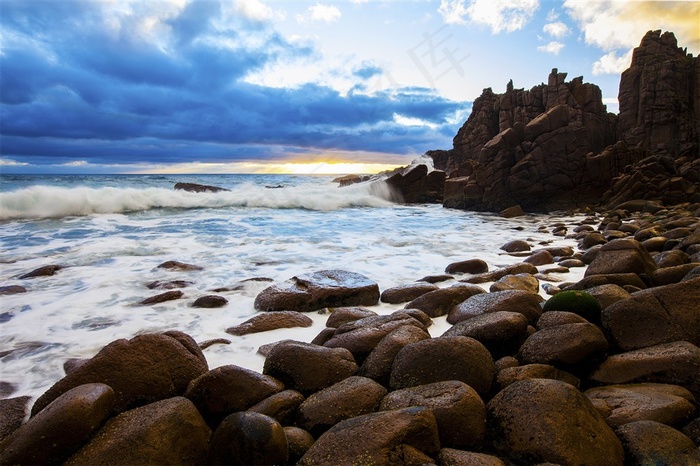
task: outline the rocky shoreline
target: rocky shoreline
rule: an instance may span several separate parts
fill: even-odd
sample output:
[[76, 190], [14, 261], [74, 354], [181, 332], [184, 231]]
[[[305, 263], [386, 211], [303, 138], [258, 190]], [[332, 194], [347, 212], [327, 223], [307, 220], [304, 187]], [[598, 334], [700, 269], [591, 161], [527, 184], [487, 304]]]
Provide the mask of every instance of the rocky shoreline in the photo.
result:
[[[387, 464], [485, 465], [514, 464], [697, 464], [700, 460], [700, 377], [700, 203], [666, 207], [651, 201], [633, 201], [608, 211], [583, 213], [577, 226], [551, 225], [550, 234], [575, 239], [578, 248], [550, 248], [517, 238], [501, 247], [513, 258], [513, 265], [492, 270], [476, 257], [449, 265], [444, 273], [382, 291], [368, 278], [344, 271], [321, 271], [267, 287], [256, 299], [257, 316], [229, 331], [233, 336], [283, 327], [309, 326], [308, 312], [328, 312], [326, 326], [311, 343], [285, 340], [259, 349], [267, 357], [262, 373], [232, 365], [209, 369], [201, 348], [226, 341], [198, 343], [179, 330], [111, 342], [90, 360], [66, 362], [66, 376], [35, 401], [28, 420], [24, 419], [31, 400], [24, 396], [0, 400], [0, 464]], [[542, 267], [564, 273], [567, 267], [587, 266], [581, 280], [557, 283]], [[380, 301], [404, 307], [390, 314], [377, 314], [371, 308]], [[551, 296], [545, 302], [538, 292], [541, 282]], [[434, 323], [440, 320], [447, 330], [436, 335]], [[169, 263], [168, 267], [183, 267], [189, 264]]]

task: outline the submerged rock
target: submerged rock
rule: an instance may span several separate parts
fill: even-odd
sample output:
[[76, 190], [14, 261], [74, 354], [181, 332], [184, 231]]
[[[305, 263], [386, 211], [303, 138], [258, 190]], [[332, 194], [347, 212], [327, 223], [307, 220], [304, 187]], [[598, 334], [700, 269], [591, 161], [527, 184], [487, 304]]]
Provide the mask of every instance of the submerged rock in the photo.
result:
[[200, 193], [205, 192], [214, 192], [231, 191], [227, 189], [214, 186], [198, 184], [194, 183], [189, 183], [177, 182], [174, 187], [175, 190], [182, 190], [190, 192]]

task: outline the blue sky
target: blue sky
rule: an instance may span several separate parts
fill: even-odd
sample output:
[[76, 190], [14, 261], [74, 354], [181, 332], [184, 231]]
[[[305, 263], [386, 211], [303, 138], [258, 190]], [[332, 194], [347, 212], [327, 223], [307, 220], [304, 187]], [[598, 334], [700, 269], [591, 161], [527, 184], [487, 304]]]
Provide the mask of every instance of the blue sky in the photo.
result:
[[530, 88], [545, 81], [552, 68], [600, 85], [608, 110], [615, 111], [620, 72], [628, 67], [632, 51], [648, 29], [675, 31], [680, 44], [696, 55], [700, 52], [700, 7], [698, 2], [482, 0], [300, 2], [247, 0], [71, 1], [1, 0], [0, 5], [0, 173], [143, 173], [370, 172], [407, 163], [429, 149], [449, 149], [454, 135], [469, 114], [472, 102], [487, 87], [502, 93], [511, 78], [516, 88]]

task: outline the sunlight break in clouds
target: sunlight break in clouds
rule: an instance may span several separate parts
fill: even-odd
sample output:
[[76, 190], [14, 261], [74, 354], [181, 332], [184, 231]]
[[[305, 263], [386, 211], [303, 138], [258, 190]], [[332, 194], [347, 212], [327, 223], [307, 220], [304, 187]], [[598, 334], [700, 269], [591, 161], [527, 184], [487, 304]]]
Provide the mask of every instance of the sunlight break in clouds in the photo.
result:
[[262, 22], [277, 19], [282, 19], [285, 17], [282, 13], [274, 11], [274, 10], [258, 0], [237, 0], [235, 5], [236, 10], [244, 16], [252, 20]]
[[549, 53], [556, 55], [565, 47], [565, 44], [559, 42], [553, 41], [547, 44], [542, 46], [538, 46], [537, 49], [539, 51]]
[[486, 25], [490, 28], [494, 35], [503, 31], [510, 33], [523, 28], [532, 18], [539, 7], [539, 0], [505, 0], [501, 1], [483, 0], [471, 0], [467, 10], [470, 20], [474, 22]]
[[332, 23], [338, 21], [341, 16], [340, 10], [334, 6], [318, 3], [308, 8], [308, 13], [301, 15], [297, 15], [297, 20], [299, 23], [323, 21], [321, 22]]

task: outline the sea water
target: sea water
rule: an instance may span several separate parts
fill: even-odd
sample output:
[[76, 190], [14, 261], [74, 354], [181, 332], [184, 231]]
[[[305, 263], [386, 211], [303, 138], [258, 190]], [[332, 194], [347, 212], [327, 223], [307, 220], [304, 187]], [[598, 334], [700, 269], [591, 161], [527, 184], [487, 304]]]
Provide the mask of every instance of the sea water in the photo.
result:
[[[256, 353], [260, 345], [289, 338], [310, 342], [323, 328], [328, 315], [312, 313], [313, 327], [279, 330], [243, 336], [231, 336], [224, 331], [254, 316], [254, 297], [273, 282], [281, 283], [297, 275], [328, 269], [338, 269], [361, 273], [385, 289], [443, 273], [449, 263], [480, 257], [494, 268], [522, 261], [498, 248], [512, 239], [526, 239], [533, 245], [574, 245], [573, 240], [555, 236], [543, 228], [559, 222], [572, 225], [581, 218], [556, 215], [531, 215], [510, 220], [491, 214], [445, 209], [439, 205], [404, 205], [391, 202], [394, 197], [384, 182], [339, 187], [329, 176], [253, 175], [196, 175], [38, 176], [0, 175], [0, 286], [21, 285], [29, 292], [0, 297], [0, 372], [0, 382], [11, 383], [15, 390], [3, 396], [38, 396], [65, 375], [63, 364], [69, 358], [90, 358], [109, 342], [143, 333], [181, 330], [200, 342], [221, 337], [231, 341], [204, 349], [210, 368], [233, 364], [261, 372], [265, 358]], [[147, 307], [137, 303], [162, 292], [146, 288], [152, 281], [187, 280], [183, 298]], [[172, 189], [177, 181], [214, 185], [230, 190], [216, 193], [191, 193]], [[193, 308], [194, 299], [209, 294], [224, 295], [229, 304], [219, 309]], [[27, 279], [17, 278], [39, 267], [54, 264], [64, 267], [53, 276]], [[168, 271], [157, 266], [170, 259], [203, 267], [201, 271]], [[391, 313], [403, 306], [380, 304], [369, 308], [381, 314]], [[429, 330], [438, 337], [449, 325], [442, 316]], [[572, 281], [580, 278], [581, 268], [559, 278]], [[449, 286], [457, 282], [450, 279], [439, 286]], [[211, 292], [224, 287], [236, 291]], [[254, 278], [272, 281], [249, 281]]]

